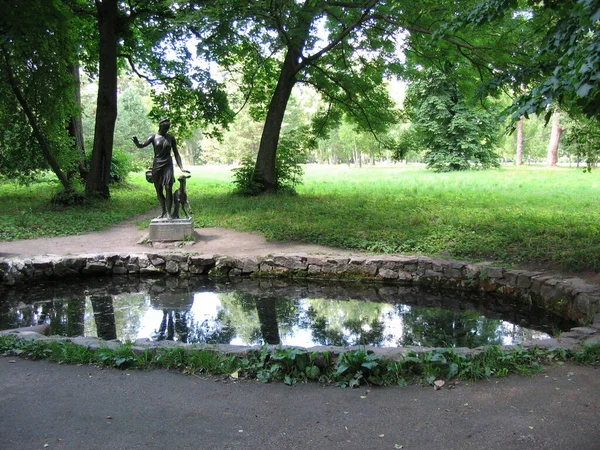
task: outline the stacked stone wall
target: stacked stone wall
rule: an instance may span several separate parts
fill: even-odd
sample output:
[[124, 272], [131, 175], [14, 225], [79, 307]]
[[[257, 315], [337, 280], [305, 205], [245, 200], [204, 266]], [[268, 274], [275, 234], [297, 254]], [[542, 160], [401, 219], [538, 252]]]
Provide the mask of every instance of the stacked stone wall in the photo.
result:
[[187, 277], [205, 274], [217, 277], [282, 277], [333, 280], [361, 280], [408, 286], [425, 286], [461, 290], [496, 293], [519, 299], [524, 302], [533, 303], [584, 325], [592, 323], [600, 310], [600, 286], [588, 284], [577, 278], [569, 278], [537, 272], [496, 267], [490, 265], [421, 257], [337, 257], [306, 255], [271, 255], [263, 257], [241, 258], [213, 255], [170, 253], [112, 254], [85, 254], [74, 256], [48, 256], [29, 258], [0, 258], [0, 283], [4, 285], [27, 283], [37, 280], [89, 276], [170, 276]]

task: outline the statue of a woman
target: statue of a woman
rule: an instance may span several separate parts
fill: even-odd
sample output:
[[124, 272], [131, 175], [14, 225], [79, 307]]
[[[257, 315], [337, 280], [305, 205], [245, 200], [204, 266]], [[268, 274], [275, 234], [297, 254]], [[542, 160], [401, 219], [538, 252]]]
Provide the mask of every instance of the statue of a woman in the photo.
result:
[[175, 137], [168, 133], [170, 126], [170, 121], [164, 117], [159, 123], [159, 131], [146, 139], [143, 143], [140, 143], [137, 136], [133, 137], [133, 141], [138, 148], [143, 148], [152, 143], [154, 148], [154, 157], [152, 171], [152, 179], [162, 211], [160, 218], [172, 219], [171, 214], [173, 199], [173, 192], [172, 188], [175, 181], [174, 171], [171, 150], [179, 168], [186, 173], [190, 172], [183, 169], [181, 157], [178, 151]]

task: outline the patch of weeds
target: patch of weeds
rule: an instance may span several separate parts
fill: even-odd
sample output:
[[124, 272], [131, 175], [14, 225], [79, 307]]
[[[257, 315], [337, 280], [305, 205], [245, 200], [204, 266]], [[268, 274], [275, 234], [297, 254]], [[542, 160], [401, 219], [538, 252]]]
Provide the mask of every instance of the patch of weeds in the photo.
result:
[[580, 350], [576, 351], [573, 355], [573, 360], [581, 364], [594, 365], [600, 364], [600, 343], [596, 343], [598, 344], [586, 345]]
[[63, 362], [74, 364], [90, 364], [96, 362], [96, 354], [85, 346], [77, 345], [70, 342], [54, 342], [55, 345], [52, 346], [54, 360], [62, 363]]
[[186, 353], [185, 349], [181, 348], [171, 348], [169, 349], [160, 349], [157, 353], [154, 362], [160, 367], [168, 369], [177, 369], [184, 370], [187, 366], [187, 362]]
[[395, 385], [404, 386], [411, 382], [433, 384], [435, 380], [463, 379], [476, 380], [484, 378], [504, 377], [511, 373], [530, 375], [541, 371], [544, 364], [555, 362], [560, 364], [569, 359], [582, 364], [600, 364], [600, 344], [589, 345], [575, 352], [570, 352], [563, 349], [525, 348], [518, 346], [509, 350], [502, 350], [496, 346], [492, 346], [477, 354], [463, 354], [450, 349], [435, 350], [421, 353], [409, 352], [400, 361], [392, 361], [376, 356], [373, 352], [362, 349], [341, 353], [335, 361], [329, 352], [308, 352], [302, 349], [278, 347], [274, 349], [265, 346], [258, 350], [251, 350], [243, 357], [233, 354], [224, 354], [211, 350], [195, 350], [180, 348], [161, 349], [155, 353], [149, 350], [138, 353], [134, 352], [131, 344], [127, 343], [114, 348], [105, 347], [95, 350], [66, 341], [33, 341], [10, 336], [0, 336], [0, 353], [39, 359], [50, 359], [60, 363], [93, 364], [124, 369], [134, 368], [141, 369], [156, 367], [181, 370], [185, 373], [204, 373], [214, 375], [230, 374], [235, 377], [241, 376], [250, 379], [257, 379], [263, 382], [282, 381], [290, 386], [299, 382], [318, 381], [354, 388], [366, 384], [384, 386]]
[[198, 350], [187, 353], [185, 373], [206, 373], [216, 375], [229, 374], [235, 372], [239, 367], [239, 358], [233, 355], [228, 355], [217, 353], [219, 352], [204, 350]]
[[131, 344], [124, 344], [112, 349], [107, 347], [101, 348], [98, 352], [98, 358], [96, 362], [102, 365], [124, 369], [140, 366], [139, 365], [138, 357], [131, 347]]
[[387, 366], [382, 360], [372, 353], [365, 350], [359, 350], [341, 353], [338, 358], [337, 365], [334, 375], [338, 385], [342, 387], [357, 387], [366, 382], [377, 385], [383, 385], [387, 371]]

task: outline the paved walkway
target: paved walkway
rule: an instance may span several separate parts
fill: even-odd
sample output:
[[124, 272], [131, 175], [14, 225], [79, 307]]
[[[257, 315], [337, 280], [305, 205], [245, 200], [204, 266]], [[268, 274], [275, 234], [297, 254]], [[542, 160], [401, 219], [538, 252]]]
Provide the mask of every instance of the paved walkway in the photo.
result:
[[298, 449], [556, 449], [590, 450], [600, 448], [600, 371], [594, 368], [567, 364], [547, 369], [547, 373], [531, 377], [513, 376], [503, 379], [458, 384], [455, 388], [436, 391], [430, 387], [344, 389], [312, 383], [288, 387], [281, 383], [265, 384], [255, 381], [237, 381], [191, 376], [159, 370], [147, 372], [108, 370], [90, 366], [60, 365], [45, 361], [31, 361], [10, 357], [0, 357], [0, 448], [4, 450], [21, 449]]

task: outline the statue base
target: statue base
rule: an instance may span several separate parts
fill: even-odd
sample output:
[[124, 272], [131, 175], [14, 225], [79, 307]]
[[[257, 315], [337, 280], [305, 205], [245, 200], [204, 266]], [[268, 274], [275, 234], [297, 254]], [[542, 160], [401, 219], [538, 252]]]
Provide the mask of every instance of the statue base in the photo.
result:
[[153, 219], [150, 223], [148, 240], [152, 242], [185, 241], [195, 241], [194, 224], [192, 218], [186, 218], [184, 219]]

